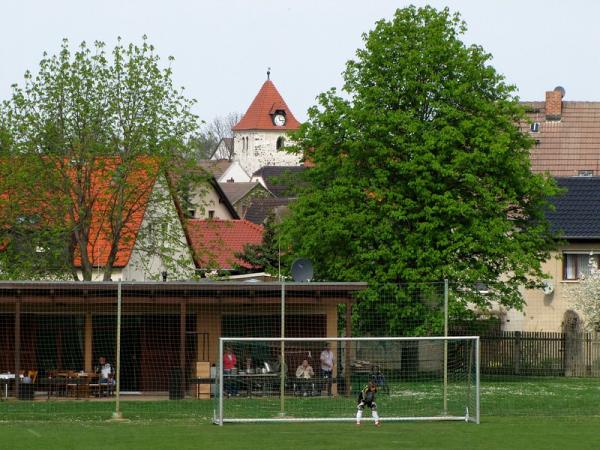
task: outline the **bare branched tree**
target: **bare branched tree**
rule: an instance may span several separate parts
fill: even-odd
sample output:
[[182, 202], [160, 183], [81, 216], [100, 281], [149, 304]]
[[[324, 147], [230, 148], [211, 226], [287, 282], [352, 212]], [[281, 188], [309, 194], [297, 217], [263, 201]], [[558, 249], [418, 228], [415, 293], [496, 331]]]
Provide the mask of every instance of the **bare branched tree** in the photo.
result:
[[240, 113], [232, 112], [224, 116], [217, 116], [210, 122], [202, 124], [200, 128], [199, 133], [190, 140], [190, 144], [196, 154], [197, 159], [233, 159], [234, 154], [233, 143], [232, 139], [233, 135], [232, 128], [238, 123], [242, 116]]
[[232, 138], [233, 136], [232, 128], [239, 122], [242, 116], [240, 113], [232, 112], [223, 117], [219, 116], [215, 117], [207, 126], [208, 132], [216, 138], [217, 142], [212, 157], [214, 159], [233, 159], [234, 154], [233, 141], [225, 138]]

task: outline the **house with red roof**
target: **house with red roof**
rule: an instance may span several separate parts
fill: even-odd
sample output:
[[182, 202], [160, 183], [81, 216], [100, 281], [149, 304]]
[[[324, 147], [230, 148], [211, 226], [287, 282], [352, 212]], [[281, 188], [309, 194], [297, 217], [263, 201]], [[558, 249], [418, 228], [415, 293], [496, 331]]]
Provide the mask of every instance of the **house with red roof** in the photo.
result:
[[[184, 280], [193, 278], [195, 274], [193, 256], [177, 208], [177, 203], [170, 193], [166, 179], [162, 174], [157, 177], [143, 181], [145, 187], [140, 189], [142, 195], [135, 203], [128, 218], [119, 241], [112, 273], [112, 281], [141, 281], [158, 280], [166, 278]], [[112, 238], [109, 225], [106, 220], [103, 204], [99, 203], [93, 210], [92, 228], [87, 250], [93, 265], [92, 281], [102, 281], [104, 268], [106, 266], [112, 245]], [[75, 265], [79, 267], [81, 258], [75, 254]]]
[[241, 120], [232, 128], [234, 143], [234, 160], [238, 161], [246, 173], [251, 174], [264, 166], [293, 166], [301, 164], [301, 156], [286, 153], [284, 149], [288, 143], [288, 133], [299, 129], [300, 123], [295, 117], [276, 87], [274, 83], [270, 80], [268, 71], [268, 78], [264, 83]]
[[[167, 279], [191, 279], [208, 271], [217, 270], [234, 271], [236, 265], [242, 262], [234, 255], [243, 251], [245, 244], [260, 244], [262, 240], [263, 227], [244, 220], [239, 220], [239, 216], [219, 183], [215, 179], [213, 175], [207, 181], [192, 187], [188, 209], [183, 211], [181, 199], [170, 197], [160, 205], [155, 202], [151, 202], [152, 207], [147, 209], [139, 227], [146, 233], [140, 233], [124, 251], [129, 253], [123, 255], [123, 267], [121, 273], [116, 273], [114, 279], [137, 281], [156, 279], [165, 272]], [[161, 245], [157, 241], [148, 246], [150, 239], [160, 239], [165, 229], [153, 237], [152, 230], [146, 229], [156, 223], [167, 224], [166, 231], [173, 259], [168, 266], [160, 257], [150, 254], [147, 250]], [[155, 189], [163, 188], [159, 184]]]
[[[179, 175], [159, 173], [152, 164], [142, 164], [128, 172], [127, 189], [123, 190], [123, 207], [115, 208], [114, 190], [111, 183], [117, 160], [105, 160], [92, 171], [88, 195], [89, 211], [89, 231], [85, 232], [85, 253], [91, 272], [91, 281], [103, 281], [108, 266], [112, 281], [146, 281], [163, 279], [166, 275], [167, 280], [188, 280], [196, 277], [199, 269], [207, 268], [207, 261], [215, 261], [209, 268], [231, 270], [235, 262], [234, 253], [243, 251], [244, 244], [261, 242], [263, 228], [239, 220], [239, 215], [216, 179], [202, 167], [191, 172], [198, 177], [190, 186], [185, 200], [176, 194]], [[82, 280], [84, 260], [80, 247], [76, 246], [72, 255], [75, 274]], [[71, 229], [76, 228], [79, 209], [64, 218], [66, 226]], [[51, 278], [71, 277], [65, 273], [50, 273]], [[4, 242], [4, 250], [10, 246], [10, 239]]]

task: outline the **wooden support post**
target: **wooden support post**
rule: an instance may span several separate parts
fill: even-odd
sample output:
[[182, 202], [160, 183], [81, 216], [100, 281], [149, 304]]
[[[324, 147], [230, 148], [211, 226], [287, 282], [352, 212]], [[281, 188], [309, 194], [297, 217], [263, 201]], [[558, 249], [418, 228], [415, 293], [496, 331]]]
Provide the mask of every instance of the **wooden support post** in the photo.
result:
[[186, 316], [187, 312], [186, 303], [182, 302], [180, 305], [180, 342], [179, 363], [181, 371], [183, 387], [185, 393], [186, 385], [186, 322]]
[[[350, 371], [351, 355], [350, 342], [346, 340], [345, 344], [344, 365], [344, 378], [345, 392], [346, 396], [351, 395], [351, 376]], [[352, 302], [347, 300], [346, 304], [345, 321], [345, 337], [352, 337]]]
[[18, 299], [15, 305], [15, 331], [14, 329], [15, 349], [14, 361], [15, 367], [15, 394], [18, 398], [20, 380], [21, 360], [21, 305]]
[[[327, 305], [327, 331], [326, 336], [331, 337], [338, 337], [338, 305], [334, 303]], [[334, 355], [334, 365], [332, 374], [333, 378], [337, 380], [339, 372], [338, 367], [338, 355], [340, 354], [341, 348], [340, 341], [329, 341], [330, 349]], [[332, 384], [331, 388], [331, 392], [334, 396], [338, 394], [338, 382]]]
[[180, 307], [180, 346], [179, 359], [180, 367], [183, 371], [186, 366], [186, 304], [181, 302]]
[[92, 373], [93, 357], [93, 351], [92, 347], [93, 337], [92, 312], [86, 312], [84, 322], [84, 369], [86, 373]]

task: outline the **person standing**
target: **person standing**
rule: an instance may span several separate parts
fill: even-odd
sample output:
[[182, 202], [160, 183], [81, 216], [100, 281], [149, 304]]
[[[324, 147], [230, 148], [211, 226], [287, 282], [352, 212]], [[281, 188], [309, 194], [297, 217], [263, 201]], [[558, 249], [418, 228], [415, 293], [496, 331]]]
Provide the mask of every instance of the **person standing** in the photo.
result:
[[375, 402], [375, 398], [377, 391], [377, 386], [375, 382], [369, 381], [367, 385], [359, 394], [357, 401], [356, 425], [359, 426], [362, 424], [360, 422], [362, 417], [364, 408], [367, 407], [371, 409], [373, 419], [374, 419], [376, 428], [380, 426], [380, 422], [379, 417], [377, 410], [377, 406]]
[[227, 347], [223, 356], [223, 371], [225, 379], [224, 384], [224, 393], [229, 396], [234, 395], [238, 395], [238, 387], [236, 381], [231, 379], [233, 374], [232, 373], [232, 369], [236, 368], [237, 360], [236, 356], [230, 347]]
[[333, 353], [330, 348], [330, 344], [326, 342], [325, 347], [321, 353], [320, 357], [322, 376], [327, 386], [327, 392], [328, 396], [332, 396], [333, 366], [334, 368], [334, 357]]

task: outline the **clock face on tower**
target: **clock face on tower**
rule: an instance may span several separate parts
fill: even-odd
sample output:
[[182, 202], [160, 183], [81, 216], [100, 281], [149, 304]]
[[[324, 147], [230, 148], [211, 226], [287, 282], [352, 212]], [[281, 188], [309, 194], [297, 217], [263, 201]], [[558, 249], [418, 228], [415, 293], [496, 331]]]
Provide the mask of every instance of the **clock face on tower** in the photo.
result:
[[273, 122], [275, 126], [284, 126], [286, 122], [286, 120], [285, 115], [281, 113], [278, 113], [273, 116]]

